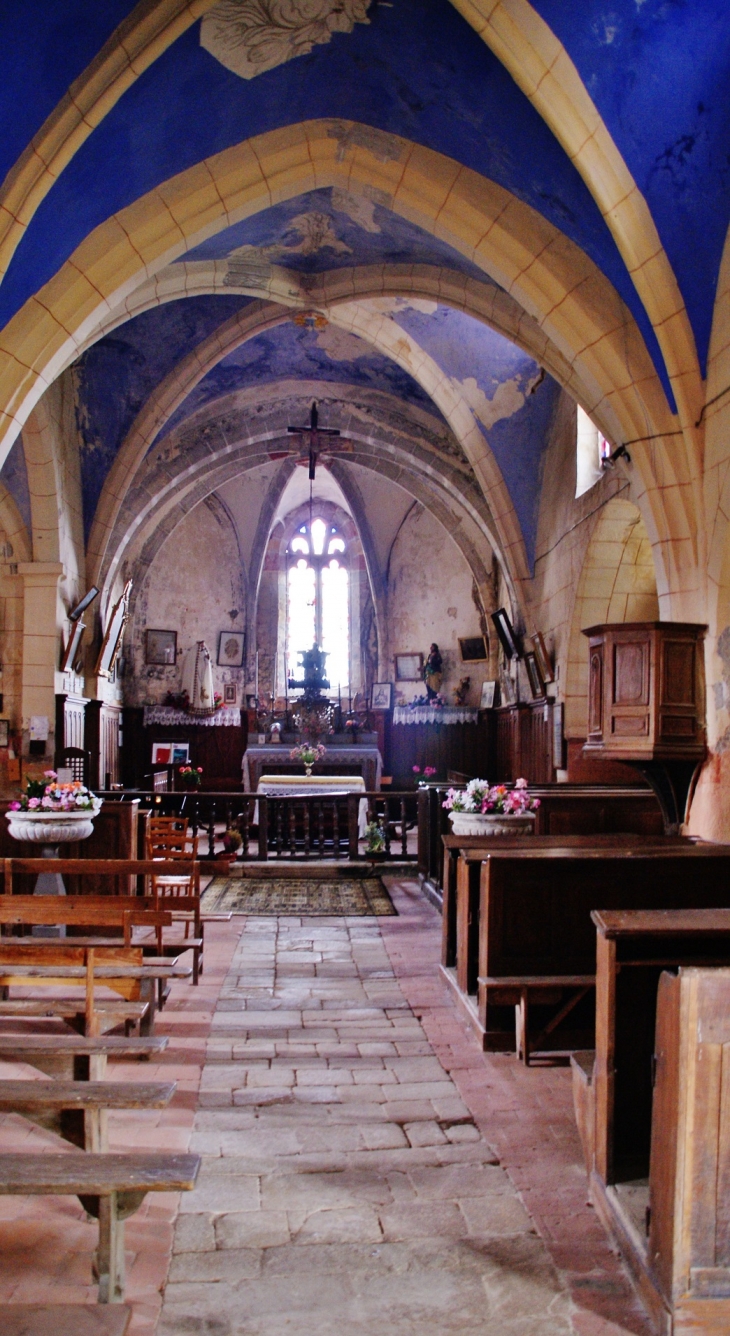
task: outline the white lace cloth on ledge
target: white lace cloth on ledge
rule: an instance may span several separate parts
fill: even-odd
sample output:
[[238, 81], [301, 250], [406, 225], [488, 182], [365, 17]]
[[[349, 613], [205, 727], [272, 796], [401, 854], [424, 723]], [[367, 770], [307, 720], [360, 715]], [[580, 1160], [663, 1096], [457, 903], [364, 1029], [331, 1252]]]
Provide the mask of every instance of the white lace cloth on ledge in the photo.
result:
[[466, 707], [452, 706], [435, 707], [430, 705], [420, 706], [395, 706], [393, 714], [393, 724], [407, 724], [438, 723], [442, 724], [473, 723], [478, 722], [478, 710]]
[[175, 727], [195, 725], [200, 726], [241, 726], [241, 712], [239, 708], [227, 707], [222, 707], [213, 714], [205, 716], [197, 716], [169, 706], [145, 706], [143, 721], [144, 726], [171, 726]]

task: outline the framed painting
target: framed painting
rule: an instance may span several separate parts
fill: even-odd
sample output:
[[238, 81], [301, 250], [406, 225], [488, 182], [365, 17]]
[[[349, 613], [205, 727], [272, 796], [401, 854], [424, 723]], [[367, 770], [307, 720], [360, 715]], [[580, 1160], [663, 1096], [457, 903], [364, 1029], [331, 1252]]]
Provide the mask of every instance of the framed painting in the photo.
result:
[[501, 608], [491, 615], [491, 619], [494, 624], [505, 655], [509, 660], [521, 658], [521, 648], [517, 637], [505, 608]]
[[237, 631], [220, 631], [219, 637], [217, 662], [219, 666], [239, 668], [243, 666], [245, 639], [245, 633]]
[[6, 719], [0, 719], [0, 747], [5, 748], [9, 746], [9, 721]]
[[237, 702], [237, 683], [224, 683], [223, 688], [223, 701], [225, 706], [235, 706]]
[[536, 656], [534, 652], [527, 652], [524, 657], [524, 661], [530, 686], [531, 693], [533, 699], [540, 699], [545, 697], [545, 690], [544, 685], [537, 661]]
[[67, 644], [62, 656], [60, 667], [61, 672], [71, 671], [76, 660], [85, 628], [85, 624], [78, 620], [72, 623]]
[[554, 680], [554, 675], [549, 655], [545, 643], [542, 633], [537, 633], [531, 637], [535, 656], [542, 679], [544, 683], [552, 683]]
[[125, 586], [123, 593], [113, 609], [103, 638], [100, 652], [96, 667], [96, 675], [112, 680], [117, 656], [121, 647], [122, 638], [127, 619], [128, 601], [133, 581], [129, 580]]
[[497, 684], [495, 680], [487, 680], [482, 683], [480, 702], [480, 709], [490, 709], [494, 707], [495, 701], [496, 688]]
[[371, 709], [376, 710], [386, 710], [390, 709], [392, 704], [393, 684], [389, 682], [373, 683], [371, 695]]
[[177, 632], [170, 630], [146, 629], [146, 649], [145, 660], [148, 665], [169, 666], [175, 666], [177, 656]]
[[476, 637], [459, 638], [460, 651], [462, 662], [482, 662], [488, 660], [488, 649], [485, 636], [481, 635]]
[[564, 729], [564, 704], [560, 702], [554, 702], [552, 712], [552, 735], [553, 765], [554, 769], [563, 769], [565, 764]]
[[423, 653], [402, 653], [395, 655], [395, 675], [397, 681], [418, 681], [422, 679], [423, 669]]

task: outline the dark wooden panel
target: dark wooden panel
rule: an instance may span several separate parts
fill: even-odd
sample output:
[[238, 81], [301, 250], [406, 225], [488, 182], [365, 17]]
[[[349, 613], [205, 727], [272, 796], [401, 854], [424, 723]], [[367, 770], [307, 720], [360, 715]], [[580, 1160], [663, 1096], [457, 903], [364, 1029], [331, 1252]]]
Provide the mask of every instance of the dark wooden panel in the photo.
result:
[[661, 703], [692, 706], [695, 702], [695, 646], [692, 642], [672, 641], [664, 641], [662, 646], [663, 660]]
[[589, 663], [589, 712], [588, 731], [591, 736], [601, 736], [603, 729], [603, 645], [591, 647]]
[[615, 704], [639, 704], [648, 705], [649, 694], [649, 640], [618, 642], [614, 647], [614, 670], [613, 681], [614, 689], [613, 700]]

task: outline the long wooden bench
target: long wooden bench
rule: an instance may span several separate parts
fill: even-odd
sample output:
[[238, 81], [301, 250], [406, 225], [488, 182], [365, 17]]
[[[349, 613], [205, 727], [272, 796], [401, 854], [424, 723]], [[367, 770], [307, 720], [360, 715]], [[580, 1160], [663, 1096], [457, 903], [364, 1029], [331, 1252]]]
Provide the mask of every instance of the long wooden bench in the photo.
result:
[[[481, 860], [477, 893], [467, 857], [459, 864], [457, 969], [443, 972], [487, 1050], [514, 1047], [514, 1007], [520, 1003], [519, 980], [534, 993], [533, 1016], [538, 1031], [552, 1018], [549, 1007], [561, 1009], [567, 1001], [565, 990], [574, 978], [595, 974], [595, 937], [590, 911], [602, 904], [615, 909], [721, 907], [727, 904], [730, 881], [730, 846], [702, 844], [600, 847], [527, 847], [527, 841], [521, 849], [494, 848]], [[594, 1008], [592, 991], [573, 1006], [567, 1021], [552, 1028], [550, 1049], [569, 1050], [593, 1046]], [[554, 981], [559, 977], [566, 981], [562, 992]], [[499, 992], [499, 981], [513, 980]]]
[[189, 977], [192, 969], [164, 961], [159, 963], [144, 963], [141, 947], [116, 946], [100, 948], [75, 946], [72, 941], [50, 939], [30, 945], [5, 938], [0, 941], [0, 988], [7, 990], [10, 986], [33, 987], [58, 987], [70, 982], [83, 984], [85, 992], [84, 1010], [86, 1034], [93, 1035], [99, 1032], [98, 1001], [95, 989], [101, 984], [119, 993], [127, 1001], [143, 1001], [148, 1005], [140, 1027], [147, 1032], [152, 1031], [155, 1011], [155, 985], [157, 980]]
[[133, 1038], [107, 1035], [88, 1037], [64, 1034], [10, 1034], [0, 1032], [0, 1061], [10, 1063], [24, 1063], [58, 1079], [79, 1081], [102, 1080], [106, 1074], [108, 1057], [145, 1060], [154, 1054], [159, 1054], [167, 1048], [169, 1041], [167, 1036], [152, 1036]]
[[0, 1195], [47, 1195], [78, 1196], [84, 1208], [99, 1220], [99, 1243], [97, 1258], [100, 1303], [115, 1303], [123, 1300], [125, 1287], [124, 1220], [138, 1209], [147, 1193], [153, 1191], [188, 1191], [194, 1188], [200, 1165], [200, 1156], [188, 1154], [106, 1154], [90, 1155], [83, 1152], [71, 1152], [63, 1154], [0, 1154]]
[[167, 1107], [175, 1092], [176, 1083], [43, 1080], [0, 1080], [0, 1113], [19, 1113], [43, 1128], [56, 1132], [67, 1141], [88, 1151], [99, 1152], [108, 1150], [108, 1123], [106, 1115], [109, 1109], [158, 1109]]
[[0, 1332], [5, 1336], [125, 1336], [131, 1319], [131, 1309], [125, 1305], [101, 1306], [88, 1304], [38, 1305], [11, 1304], [0, 1306]]
[[[616, 923], [604, 922], [605, 943], [615, 943], [618, 959], [597, 968], [601, 1006], [596, 1053], [576, 1055], [572, 1066], [576, 1112], [590, 1174], [591, 1196], [600, 1219], [621, 1250], [659, 1334], [720, 1336], [730, 1330], [730, 1248], [727, 1193], [730, 1174], [730, 1083], [727, 1078], [727, 1055], [730, 1044], [730, 969], [677, 965], [680, 957], [729, 956], [730, 910], [688, 912], [665, 915], [658, 926], [647, 921], [660, 916], [639, 914], [633, 926], [625, 915], [620, 936], [609, 935]], [[662, 972], [662, 956], [666, 956], [678, 972]]]

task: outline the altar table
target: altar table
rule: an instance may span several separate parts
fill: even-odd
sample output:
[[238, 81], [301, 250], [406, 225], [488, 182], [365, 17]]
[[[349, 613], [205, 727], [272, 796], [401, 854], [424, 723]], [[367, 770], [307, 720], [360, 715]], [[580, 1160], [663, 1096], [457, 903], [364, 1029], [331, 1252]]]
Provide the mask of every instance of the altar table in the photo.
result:
[[[256, 792], [264, 796], [282, 797], [315, 796], [330, 797], [337, 794], [365, 792], [365, 780], [360, 776], [327, 776], [267, 775], [259, 780]], [[360, 838], [364, 838], [366, 833], [368, 804], [363, 796], [358, 805], [358, 831]], [[258, 823], [258, 804], [256, 804], [253, 819], [254, 824]]]
[[[382, 757], [376, 746], [343, 746], [334, 744], [329, 747], [323, 760], [316, 763], [313, 779], [321, 779], [325, 776], [343, 777], [342, 767], [357, 766], [364, 783], [365, 791], [375, 791], [380, 789], [382, 770]], [[264, 768], [270, 765], [276, 768], [276, 773], [280, 778], [303, 779], [301, 762], [293, 760], [289, 754], [290, 748], [285, 744], [271, 744], [258, 746], [248, 746], [241, 760], [244, 792], [255, 792], [261, 778], [270, 779], [270, 775], [264, 775]], [[356, 776], [344, 776], [349, 779]]]

